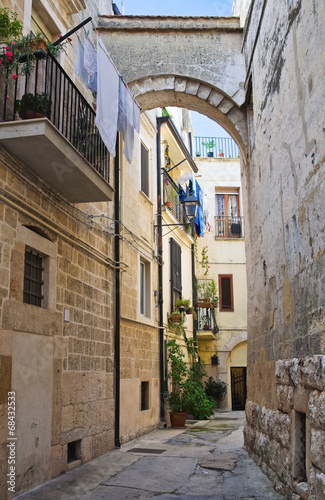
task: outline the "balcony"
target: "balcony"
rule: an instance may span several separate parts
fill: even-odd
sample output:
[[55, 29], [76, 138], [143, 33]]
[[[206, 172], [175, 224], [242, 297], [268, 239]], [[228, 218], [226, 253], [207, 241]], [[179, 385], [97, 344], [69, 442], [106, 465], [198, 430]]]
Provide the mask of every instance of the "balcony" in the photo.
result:
[[197, 317], [198, 325], [197, 338], [204, 340], [215, 340], [218, 333], [219, 329], [217, 325], [215, 309], [210, 307], [206, 308], [198, 307], [197, 310]]
[[[195, 156], [207, 157], [230, 158], [238, 158], [240, 154], [239, 148], [236, 143], [232, 138], [216, 137], [202, 137], [194, 136], [194, 148]], [[210, 144], [210, 147], [207, 147], [206, 144]], [[205, 145], [201, 144], [205, 142]]]
[[113, 190], [109, 183], [110, 179], [109, 174], [110, 155], [100, 136], [95, 123], [95, 112], [57, 61], [52, 56], [41, 53], [37, 59], [32, 73], [28, 76], [22, 76], [13, 81], [7, 82], [4, 74], [0, 72], [0, 102], [4, 103], [0, 113], [0, 144], [46, 183], [72, 203], [98, 202], [113, 200]]
[[243, 217], [229, 216], [219, 216], [215, 218], [215, 238], [222, 238], [241, 239], [244, 237], [243, 228]]
[[172, 214], [177, 221], [182, 224], [187, 224], [184, 213], [182, 204], [180, 202], [179, 190], [178, 186], [169, 174], [163, 169], [163, 203], [168, 211]]

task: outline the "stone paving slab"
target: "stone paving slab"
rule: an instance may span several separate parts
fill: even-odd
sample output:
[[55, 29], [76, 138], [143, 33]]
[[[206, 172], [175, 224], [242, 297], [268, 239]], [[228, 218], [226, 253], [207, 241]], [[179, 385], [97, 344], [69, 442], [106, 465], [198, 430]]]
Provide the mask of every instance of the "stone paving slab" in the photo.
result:
[[107, 485], [132, 486], [132, 488], [147, 490], [154, 492], [166, 493], [170, 493], [174, 491], [185, 483], [189, 481], [190, 476], [194, 473], [197, 463], [197, 458], [181, 458], [177, 459], [169, 457], [156, 456], [153, 461], [153, 457], [144, 457], [103, 484]]
[[[16, 498], [16, 500], [134, 500], [138, 499], [161, 500], [280, 500], [285, 498], [274, 491], [270, 481], [248, 455], [243, 448], [243, 432], [244, 414], [238, 411], [236, 415], [228, 414], [223, 422], [220, 413], [215, 420], [201, 422], [188, 424], [186, 429], [159, 429], [126, 444], [119, 449], [106, 454], [45, 484]], [[145, 454], [147, 448], [166, 450], [161, 454]], [[143, 448], [143, 452], [128, 452], [135, 448]]]

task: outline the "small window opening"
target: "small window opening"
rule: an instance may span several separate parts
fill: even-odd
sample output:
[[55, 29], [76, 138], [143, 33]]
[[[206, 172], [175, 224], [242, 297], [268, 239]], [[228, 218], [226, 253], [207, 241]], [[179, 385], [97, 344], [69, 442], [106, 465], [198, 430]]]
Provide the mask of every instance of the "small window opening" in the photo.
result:
[[299, 482], [305, 482], [307, 479], [306, 456], [306, 414], [299, 412], [295, 412], [295, 428], [293, 456], [293, 475], [295, 479]]
[[76, 440], [78, 441], [75, 441], [68, 443], [67, 452], [67, 462], [69, 463], [81, 459], [81, 440]]
[[43, 270], [44, 272], [43, 264], [43, 260], [42, 256], [38, 253], [30, 249], [26, 248], [25, 252], [24, 281], [23, 302], [29, 304], [37, 306], [42, 308], [43, 302]]
[[143, 382], [141, 382], [141, 411], [148, 410], [149, 408], [149, 382], [147, 381]]

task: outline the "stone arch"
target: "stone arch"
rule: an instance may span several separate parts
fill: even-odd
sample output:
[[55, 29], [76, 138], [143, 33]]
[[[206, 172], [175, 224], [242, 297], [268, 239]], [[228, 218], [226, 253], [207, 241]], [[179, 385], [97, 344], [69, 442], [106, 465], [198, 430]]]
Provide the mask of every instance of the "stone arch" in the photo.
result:
[[238, 335], [234, 337], [233, 337], [226, 343], [222, 349], [219, 354], [219, 362], [220, 366], [226, 366], [228, 357], [232, 350], [239, 344], [243, 342], [247, 341], [247, 331], [243, 331]]
[[231, 136], [236, 142], [240, 150], [242, 158], [246, 161], [247, 127], [246, 116], [246, 112], [242, 109], [228, 96], [215, 87], [205, 82], [192, 78], [180, 76], [168, 75], [161, 75], [159, 76], [153, 76], [129, 82], [129, 87], [134, 96], [135, 96], [143, 111], [158, 107], [171, 106], [181, 107], [200, 112], [221, 125]]

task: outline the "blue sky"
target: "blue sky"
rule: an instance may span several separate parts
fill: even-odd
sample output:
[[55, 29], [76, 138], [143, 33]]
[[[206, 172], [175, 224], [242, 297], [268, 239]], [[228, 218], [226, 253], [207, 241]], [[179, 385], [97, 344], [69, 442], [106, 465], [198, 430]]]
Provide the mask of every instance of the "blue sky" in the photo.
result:
[[[120, 10], [123, 2], [124, 10], [124, 15], [157, 15], [194, 16], [231, 16], [233, 0], [142, 0], [114, 0]], [[192, 119], [194, 135], [197, 136], [220, 137], [227, 137], [228, 135], [217, 123], [198, 113], [192, 112]]]
[[116, 0], [117, 5], [121, 10], [121, 2], [123, 1], [125, 15], [165, 15], [188, 16], [231, 16], [233, 0], [150, 0]]

